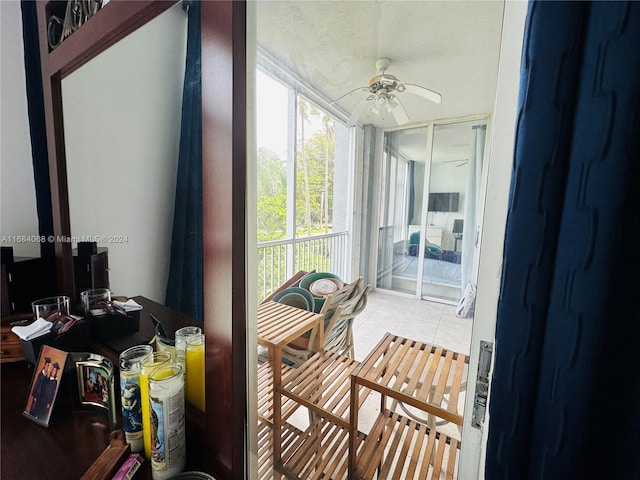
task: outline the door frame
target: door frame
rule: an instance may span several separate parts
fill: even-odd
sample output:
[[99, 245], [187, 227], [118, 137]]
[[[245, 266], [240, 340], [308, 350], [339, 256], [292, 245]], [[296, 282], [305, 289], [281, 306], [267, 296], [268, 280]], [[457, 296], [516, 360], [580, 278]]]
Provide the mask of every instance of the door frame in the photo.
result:
[[[488, 434], [488, 403], [483, 426], [480, 430], [471, 426], [474, 403], [475, 381], [479, 362], [480, 340], [494, 342], [506, 223], [518, 111], [519, 76], [524, 28], [528, 4], [524, 2], [506, 1], [505, 4], [495, 107], [490, 122], [487, 140], [490, 146], [486, 181], [481, 187], [486, 197], [480, 220], [480, 250], [476, 299], [470, 356], [468, 385], [463, 420], [462, 443], [465, 447], [461, 451], [458, 478], [484, 478], [485, 457]], [[489, 384], [489, 403], [491, 389]]]

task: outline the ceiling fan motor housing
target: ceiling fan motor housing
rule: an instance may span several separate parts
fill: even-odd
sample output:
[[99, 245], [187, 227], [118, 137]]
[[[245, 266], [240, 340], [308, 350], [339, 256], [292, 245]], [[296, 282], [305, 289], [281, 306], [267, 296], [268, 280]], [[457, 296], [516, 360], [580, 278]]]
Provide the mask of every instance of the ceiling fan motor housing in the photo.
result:
[[376, 60], [376, 67], [381, 73], [371, 78], [369, 82], [369, 89], [372, 94], [377, 95], [383, 93], [387, 94], [395, 90], [398, 85], [398, 79], [393, 75], [389, 75], [385, 73], [391, 62], [389, 58], [380, 58]]
[[376, 69], [384, 73], [385, 70], [390, 66], [391, 62], [389, 58], [383, 57], [385, 58], [380, 58], [376, 60]]
[[369, 81], [369, 88], [372, 94], [376, 94], [382, 91], [385, 93], [389, 93], [393, 91], [397, 88], [398, 84], [398, 79], [393, 75], [382, 74], [374, 77]]

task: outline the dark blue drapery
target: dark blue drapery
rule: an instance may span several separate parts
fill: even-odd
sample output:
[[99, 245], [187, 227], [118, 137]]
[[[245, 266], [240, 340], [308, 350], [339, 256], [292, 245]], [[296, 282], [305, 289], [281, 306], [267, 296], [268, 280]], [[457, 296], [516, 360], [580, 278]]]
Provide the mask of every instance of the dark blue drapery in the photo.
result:
[[523, 52], [514, 168], [505, 242], [503, 276], [498, 312], [485, 477], [489, 479], [640, 479], [640, 363], [635, 354], [640, 336], [640, 310], [636, 302], [640, 256], [640, 2], [531, 2], [529, 7]]
[[[53, 236], [53, 220], [46, 132], [42, 78], [40, 59], [36, 2], [23, 0], [21, 3], [26, 84], [26, 88], [34, 177], [39, 234], [44, 237]], [[54, 258], [54, 242], [40, 242], [41, 258]]]
[[167, 305], [201, 320], [203, 316], [203, 252], [202, 205], [203, 200], [202, 187], [202, 117], [201, 94], [201, 43], [200, 2], [189, 2], [189, 12], [186, 63], [182, 107], [182, 120], [172, 240], [170, 269], [165, 301]]

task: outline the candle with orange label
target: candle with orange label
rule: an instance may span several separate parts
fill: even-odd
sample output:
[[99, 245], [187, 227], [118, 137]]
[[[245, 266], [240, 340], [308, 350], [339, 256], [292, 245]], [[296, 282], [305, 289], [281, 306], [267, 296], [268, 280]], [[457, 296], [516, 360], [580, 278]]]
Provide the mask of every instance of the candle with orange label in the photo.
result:
[[205, 338], [204, 334], [197, 334], [189, 337], [187, 341], [185, 358], [186, 368], [186, 382], [185, 386], [186, 400], [201, 411], [205, 412]]

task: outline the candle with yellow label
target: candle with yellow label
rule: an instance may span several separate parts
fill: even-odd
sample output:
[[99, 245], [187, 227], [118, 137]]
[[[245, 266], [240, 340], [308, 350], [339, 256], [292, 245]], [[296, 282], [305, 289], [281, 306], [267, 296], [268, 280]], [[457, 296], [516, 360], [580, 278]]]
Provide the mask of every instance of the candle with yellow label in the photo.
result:
[[185, 386], [186, 400], [204, 413], [205, 409], [205, 334], [197, 334], [189, 337], [187, 340], [185, 359], [186, 365], [186, 382]]
[[161, 365], [172, 361], [172, 354], [165, 352], [155, 352], [144, 358], [140, 365], [141, 369], [140, 374], [140, 387], [142, 407], [142, 418], [143, 432], [144, 454], [147, 459], [151, 458], [151, 433], [150, 411], [149, 388], [149, 375], [152, 370]]

